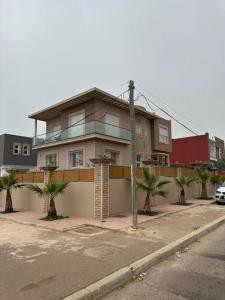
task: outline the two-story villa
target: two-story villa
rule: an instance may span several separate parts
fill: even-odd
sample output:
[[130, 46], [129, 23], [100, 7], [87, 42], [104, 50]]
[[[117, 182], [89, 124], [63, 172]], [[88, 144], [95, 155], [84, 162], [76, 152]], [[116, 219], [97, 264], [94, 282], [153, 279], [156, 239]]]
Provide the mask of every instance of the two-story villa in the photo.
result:
[[[67, 169], [87, 167], [91, 166], [90, 159], [106, 156], [112, 159], [113, 164], [124, 165], [130, 165], [131, 161], [130, 140], [130, 125], [129, 106], [127, 102], [116, 97], [97, 88], [93, 88], [89, 90], [28, 116], [35, 120], [35, 133], [33, 143], [33, 149], [38, 149], [38, 167], [45, 166], [57, 166], [61, 169]], [[171, 122], [160, 117], [139, 106], [135, 106], [136, 118], [137, 164], [139, 165], [143, 160], [156, 160], [158, 164], [165, 165], [169, 164], [169, 155], [171, 151]], [[42, 135], [37, 135], [37, 128], [38, 120], [46, 122], [46, 133]]]

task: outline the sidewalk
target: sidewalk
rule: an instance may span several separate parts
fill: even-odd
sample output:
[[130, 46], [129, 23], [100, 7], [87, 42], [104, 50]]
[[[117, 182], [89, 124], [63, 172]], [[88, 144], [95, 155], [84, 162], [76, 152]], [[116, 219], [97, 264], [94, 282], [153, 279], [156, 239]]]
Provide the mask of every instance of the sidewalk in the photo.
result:
[[[140, 227], [136, 232], [128, 228], [127, 232], [123, 231], [114, 231], [95, 228], [100, 231], [94, 234], [75, 229], [65, 232], [59, 232], [41, 228], [18, 224], [1, 218], [0, 235], [0, 247], [1, 255], [0, 268], [4, 270], [5, 278], [11, 278], [10, 282], [6, 281], [0, 283], [1, 295], [9, 300], [14, 299], [16, 294], [18, 300], [29, 299], [29, 300], [44, 299], [53, 300], [62, 299], [102, 279], [116, 271], [129, 265], [166, 246], [214, 220], [215, 220], [225, 215], [225, 207], [212, 204], [194, 207], [142, 223]], [[16, 270], [21, 269], [19, 278]]]
[[[49, 229], [52, 229], [60, 231], [65, 231], [84, 226], [89, 225], [99, 227], [106, 229], [117, 230], [124, 230], [126, 231], [130, 228], [132, 219], [132, 213], [127, 213], [121, 214], [115, 217], [111, 217], [106, 219], [102, 222], [100, 220], [92, 218], [88, 218], [72, 216], [68, 218], [49, 222], [50, 221], [39, 220], [47, 214], [28, 211], [23, 212], [18, 212], [10, 214], [0, 214], [0, 218], [4, 218], [8, 220], [14, 221], [22, 224], [33, 225]], [[200, 205], [205, 205], [209, 204], [214, 201], [204, 200], [199, 200], [193, 199], [189, 201], [193, 204], [189, 206], [183, 206], [167, 204], [167, 203], [153, 207], [153, 210], [159, 211], [161, 213], [154, 216], [150, 216], [138, 215], [138, 223], [142, 224], [150, 220], [158, 219], [167, 215], [181, 211], [188, 210]]]

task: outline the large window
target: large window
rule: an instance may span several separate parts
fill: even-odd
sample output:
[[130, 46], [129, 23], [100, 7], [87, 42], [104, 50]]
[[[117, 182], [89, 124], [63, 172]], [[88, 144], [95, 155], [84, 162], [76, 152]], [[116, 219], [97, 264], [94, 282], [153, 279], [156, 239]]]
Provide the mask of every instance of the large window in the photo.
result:
[[50, 153], [52, 154], [47, 154], [46, 157], [46, 166], [57, 166], [57, 153]]
[[106, 114], [105, 117], [105, 131], [106, 135], [107, 135], [111, 136], [120, 138], [119, 118], [117, 116], [110, 114]]
[[141, 134], [141, 120], [140, 119], [136, 119], [136, 134]]
[[107, 149], [105, 150], [105, 154], [108, 158], [112, 159], [112, 164], [114, 165], [118, 165], [119, 163], [120, 156], [120, 152], [118, 151], [113, 150], [109, 149]]
[[168, 144], [169, 142], [169, 140], [168, 127], [161, 125], [159, 125], [159, 142], [161, 143]]
[[76, 168], [83, 167], [84, 165], [84, 159], [83, 150], [74, 150], [76, 151], [69, 152], [69, 167], [72, 168]]
[[74, 114], [71, 114], [69, 117], [69, 122], [68, 137], [72, 138], [75, 137], [81, 136], [85, 134], [85, 113], [82, 111], [78, 112]]

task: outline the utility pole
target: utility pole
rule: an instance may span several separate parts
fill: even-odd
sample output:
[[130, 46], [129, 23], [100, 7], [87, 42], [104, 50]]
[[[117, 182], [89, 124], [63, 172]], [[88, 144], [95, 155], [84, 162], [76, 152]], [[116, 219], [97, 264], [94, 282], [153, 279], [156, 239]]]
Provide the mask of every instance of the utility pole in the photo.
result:
[[130, 117], [131, 137], [131, 190], [132, 210], [132, 226], [135, 230], [136, 229], [138, 228], [137, 219], [137, 212], [136, 191], [136, 124], [135, 120], [134, 99], [134, 89], [135, 89], [133, 80], [130, 80], [129, 85], [129, 99]]

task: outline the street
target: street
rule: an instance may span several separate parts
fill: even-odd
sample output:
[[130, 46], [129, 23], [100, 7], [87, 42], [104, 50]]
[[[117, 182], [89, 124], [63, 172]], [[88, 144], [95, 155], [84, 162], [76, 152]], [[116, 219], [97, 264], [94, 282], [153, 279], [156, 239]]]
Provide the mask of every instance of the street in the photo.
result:
[[173, 300], [184, 299], [202, 300], [225, 299], [225, 225], [223, 225], [186, 249], [176, 254], [160, 264], [150, 269], [145, 276], [138, 278], [132, 282], [105, 297], [104, 300], [112, 300], [117, 299], [124, 300], [141, 299], [139, 300], [149, 299], [154, 300], [169, 299]]

